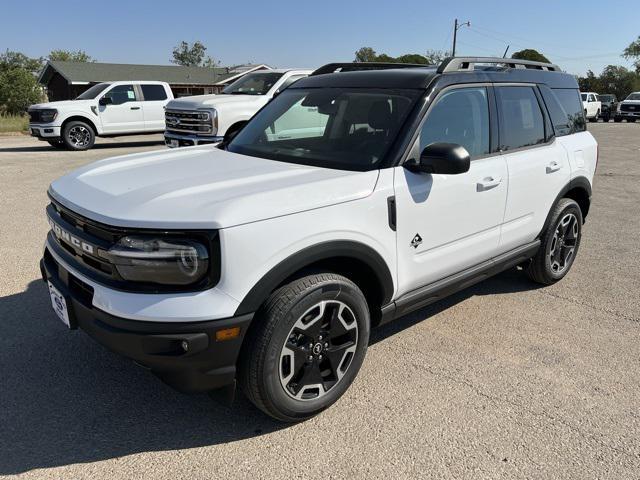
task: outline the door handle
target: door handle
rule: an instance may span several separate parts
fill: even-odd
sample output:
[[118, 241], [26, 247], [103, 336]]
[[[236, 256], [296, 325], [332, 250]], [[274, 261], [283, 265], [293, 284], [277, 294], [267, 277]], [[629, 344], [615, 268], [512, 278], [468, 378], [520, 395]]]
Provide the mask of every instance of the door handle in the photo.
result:
[[142, 107], [136, 106], [132, 107], [129, 108], [132, 110], [138, 110]]
[[547, 165], [546, 169], [546, 173], [549, 174], [557, 171], [561, 169], [562, 167], [562, 165], [558, 163], [558, 162], [554, 160]]
[[477, 191], [479, 192], [486, 191], [492, 189], [496, 187], [501, 183], [502, 179], [501, 177], [487, 176], [477, 183]]

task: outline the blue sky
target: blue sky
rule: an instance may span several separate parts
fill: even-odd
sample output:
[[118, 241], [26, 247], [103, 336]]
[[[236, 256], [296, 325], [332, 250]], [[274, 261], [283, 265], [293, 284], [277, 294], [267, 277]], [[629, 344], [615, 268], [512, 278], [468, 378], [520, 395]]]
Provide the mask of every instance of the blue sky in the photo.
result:
[[501, 55], [509, 43], [511, 52], [527, 47], [537, 49], [571, 73], [584, 74], [588, 68], [598, 73], [607, 64], [631, 65], [619, 56], [623, 49], [640, 35], [640, 2], [636, 0], [620, 0], [608, 3], [591, 1], [543, 0], [522, 2], [512, 1], [421, 1], [305, 0], [181, 1], [122, 0], [94, 1], [25, 1], [3, 0], [0, 10], [0, 50], [19, 50], [31, 56], [45, 56], [52, 49], [83, 49], [101, 62], [168, 64], [172, 48], [182, 40], [201, 40], [208, 48], [208, 53], [225, 65], [254, 62], [280, 67], [314, 67], [333, 61], [351, 61], [355, 50], [362, 46], [372, 46], [376, 51], [396, 55], [450, 47], [453, 20], [471, 21], [471, 27], [459, 30], [458, 55]]

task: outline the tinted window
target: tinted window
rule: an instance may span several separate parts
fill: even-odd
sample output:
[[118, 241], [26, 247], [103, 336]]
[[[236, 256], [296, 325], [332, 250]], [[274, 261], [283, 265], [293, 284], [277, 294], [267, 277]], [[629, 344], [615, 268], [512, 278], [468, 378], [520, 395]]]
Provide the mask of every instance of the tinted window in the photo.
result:
[[584, 112], [579, 93], [576, 89], [552, 89], [553, 93], [566, 113], [571, 127], [571, 133], [583, 131], [586, 129], [586, 122], [584, 116]]
[[145, 102], [146, 101], [159, 101], [167, 99], [167, 95], [165, 89], [163, 85], [153, 84], [143, 84], [141, 86]]
[[536, 96], [532, 87], [497, 87], [496, 91], [500, 124], [500, 148], [505, 151], [545, 143], [544, 119]]
[[429, 112], [428, 116], [423, 125], [420, 136], [420, 152], [431, 143], [442, 142], [458, 144], [466, 148], [472, 158], [489, 153], [489, 112], [486, 88], [469, 88], [455, 89], [443, 94]]
[[581, 93], [581, 100], [583, 101], [587, 101], [588, 95], [583, 93], [582, 95]]
[[314, 89], [287, 89], [275, 98], [253, 117], [227, 147], [229, 151], [241, 154], [292, 163], [347, 170], [365, 171], [378, 168], [397, 136], [399, 131], [420, 94], [420, 90], [344, 88], [318, 88]]
[[135, 92], [133, 85], [118, 85], [104, 95], [106, 97], [111, 97], [113, 105], [118, 105], [137, 100]]
[[222, 93], [227, 94], [237, 94], [260, 95], [265, 95], [283, 75], [283, 73], [273, 72], [264, 73], [260, 72], [247, 74], [225, 88]]

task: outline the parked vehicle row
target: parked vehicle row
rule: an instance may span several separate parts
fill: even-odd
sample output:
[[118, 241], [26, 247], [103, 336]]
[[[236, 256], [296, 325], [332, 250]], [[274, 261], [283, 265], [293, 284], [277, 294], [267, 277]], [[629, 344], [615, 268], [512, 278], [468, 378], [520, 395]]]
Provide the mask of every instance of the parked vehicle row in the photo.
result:
[[577, 81], [554, 65], [501, 58], [448, 58], [438, 67], [389, 64], [329, 64], [286, 88], [239, 129], [229, 130], [218, 146], [152, 152], [103, 160], [70, 173], [50, 184], [47, 214], [50, 225], [40, 266], [56, 313], [68, 328], [80, 328], [108, 348], [137, 362], [177, 389], [188, 392], [223, 389], [231, 396], [237, 382], [255, 406], [281, 421], [302, 421], [330, 406], [346, 392], [365, 359], [371, 328], [392, 320], [511, 267], [521, 266], [533, 281], [546, 285], [559, 281], [570, 271], [579, 249], [597, 162], [597, 144], [586, 128]]
[[73, 150], [87, 150], [93, 146], [97, 135], [102, 137], [163, 132], [165, 128], [164, 109], [167, 102], [174, 98], [168, 83], [155, 81], [120, 81], [95, 84], [74, 100], [60, 101], [33, 105], [27, 110], [30, 118], [29, 125], [31, 135], [45, 141], [57, 148], [67, 148]]
[[629, 122], [634, 122], [640, 118], [640, 92], [632, 92], [626, 99], [619, 103], [616, 111], [615, 118], [615, 122], [620, 122], [623, 120], [627, 120]]
[[589, 121], [594, 122], [601, 118], [606, 122], [613, 120], [618, 123], [623, 121], [634, 122], [640, 117], [640, 92], [632, 92], [623, 102], [618, 102], [616, 96], [611, 94], [604, 94], [600, 95], [594, 92], [581, 92], [581, 96], [584, 110], [584, 115]]

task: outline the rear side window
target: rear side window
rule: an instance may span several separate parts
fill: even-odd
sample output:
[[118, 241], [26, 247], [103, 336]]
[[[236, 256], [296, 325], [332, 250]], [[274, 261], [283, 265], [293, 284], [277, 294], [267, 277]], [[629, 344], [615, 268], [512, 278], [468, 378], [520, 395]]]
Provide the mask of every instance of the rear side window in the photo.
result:
[[553, 93], [566, 113], [568, 117], [571, 128], [571, 133], [581, 132], [586, 130], [586, 125], [581, 97], [577, 89], [552, 89]]
[[515, 86], [513, 87], [499, 87], [495, 89], [496, 92], [500, 125], [500, 149], [505, 151], [537, 145], [545, 142], [544, 118], [536, 95], [532, 87], [524, 86]]
[[469, 153], [472, 158], [484, 155], [489, 153], [489, 112], [486, 87], [478, 88], [461, 88], [452, 90], [443, 94], [437, 101], [430, 111], [423, 125], [420, 135], [420, 151], [430, 144], [438, 142], [452, 143], [462, 145]]
[[142, 84], [141, 86], [145, 102], [146, 101], [159, 101], [167, 99], [167, 95], [165, 89], [163, 85], [153, 84]]

